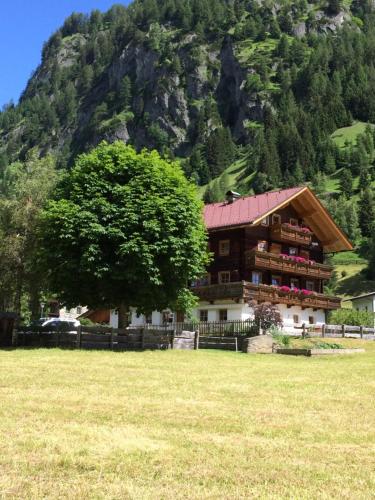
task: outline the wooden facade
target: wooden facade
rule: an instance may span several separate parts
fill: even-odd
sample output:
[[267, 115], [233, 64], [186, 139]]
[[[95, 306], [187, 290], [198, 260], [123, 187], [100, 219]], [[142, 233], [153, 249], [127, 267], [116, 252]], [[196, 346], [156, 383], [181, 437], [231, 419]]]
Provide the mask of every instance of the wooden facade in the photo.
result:
[[194, 290], [200, 300], [212, 303], [223, 300], [232, 300], [243, 303], [252, 300], [259, 302], [268, 301], [289, 306], [295, 305], [304, 308], [322, 309], [327, 310], [339, 308], [341, 303], [340, 299], [323, 295], [324, 283], [331, 278], [333, 269], [324, 263], [324, 248], [322, 243], [307, 225], [297, 210], [290, 204], [265, 217], [259, 224], [213, 230], [209, 231], [209, 246], [213, 259], [208, 269], [207, 278], [195, 283]]

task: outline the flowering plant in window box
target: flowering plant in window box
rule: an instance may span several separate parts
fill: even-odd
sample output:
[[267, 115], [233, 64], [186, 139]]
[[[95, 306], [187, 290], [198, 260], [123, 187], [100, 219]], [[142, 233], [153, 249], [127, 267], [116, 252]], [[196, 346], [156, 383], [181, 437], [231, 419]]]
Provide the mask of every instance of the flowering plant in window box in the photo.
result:
[[298, 231], [307, 234], [312, 234], [312, 232], [309, 227], [303, 226], [299, 226], [288, 223], [285, 223], [285, 226], [296, 231]]
[[291, 289], [290, 287], [283, 285], [285, 286], [282, 286], [278, 287], [280, 292], [285, 293], [290, 293]]

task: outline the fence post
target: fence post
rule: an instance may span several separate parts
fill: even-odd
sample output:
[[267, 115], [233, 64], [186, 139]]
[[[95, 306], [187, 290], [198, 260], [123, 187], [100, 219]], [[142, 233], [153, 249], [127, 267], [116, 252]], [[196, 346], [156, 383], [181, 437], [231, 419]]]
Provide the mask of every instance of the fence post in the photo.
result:
[[305, 323], [303, 323], [302, 328], [302, 338], [305, 338], [306, 336], [306, 327]]
[[176, 334], [176, 330], [172, 330], [170, 336], [170, 347], [173, 351], [174, 347], [174, 338]]
[[19, 337], [18, 339], [19, 332], [18, 334], [18, 329], [13, 326], [12, 337], [12, 346], [14, 347], [18, 347]]
[[76, 344], [76, 348], [80, 349], [81, 347], [81, 341], [82, 329], [82, 325], [78, 326], [77, 331]]
[[145, 340], [144, 336], [145, 338], [144, 332], [145, 334], [145, 329], [143, 328], [141, 328], [141, 349], [144, 350]]
[[324, 339], [326, 331], [326, 326], [324, 323], [322, 326], [322, 336]]
[[343, 324], [341, 328], [342, 328], [342, 338], [345, 338], [345, 325]]
[[362, 324], [360, 327], [360, 337], [363, 338], [363, 336], [364, 328]]
[[235, 351], [238, 352], [238, 339], [239, 338], [235, 337]]
[[194, 350], [198, 350], [199, 348], [199, 330], [198, 328], [195, 332], [194, 341]]
[[112, 351], [114, 347], [114, 332], [112, 327], [110, 330], [110, 347]]

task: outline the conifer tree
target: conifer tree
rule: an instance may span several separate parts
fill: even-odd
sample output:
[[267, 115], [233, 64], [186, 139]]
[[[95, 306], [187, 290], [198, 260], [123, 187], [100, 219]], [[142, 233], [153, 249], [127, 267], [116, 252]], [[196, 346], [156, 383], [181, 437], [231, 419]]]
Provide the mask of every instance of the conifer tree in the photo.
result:
[[374, 228], [375, 214], [375, 203], [373, 195], [371, 190], [368, 186], [362, 193], [358, 204], [359, 208], [359, 224], [363, 237], [371, 237]]
[[353, 178], [351, 173], [349, 169], [344, 169], [344, 170], [341, 175], [340, 182], [340, 191], [346, 198], [350, 198], [350, 197], [353, 193]]

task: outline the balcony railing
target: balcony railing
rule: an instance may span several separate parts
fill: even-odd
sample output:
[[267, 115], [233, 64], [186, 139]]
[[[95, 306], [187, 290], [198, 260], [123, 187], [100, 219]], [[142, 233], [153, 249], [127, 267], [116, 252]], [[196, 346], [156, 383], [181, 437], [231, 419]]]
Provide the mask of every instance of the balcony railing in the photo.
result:
[[332, 275], [333, 267], [322, 264], [311, 263], [311, 261], [299, 262], [291, 258], [285, 257], [275, 254], [254, 250], [252, 250], [246, 253], [246, 263], [248, 267], [259, 269], [263, 269], [304, 276], [319, 279], [329, 280]]
[[284, 304], [290, 306], [299, 306], [303, 308], [324, 309], [329, 310], [341, 308], [341, 298], [328, 296], [321, 294], [305, 292], [284, 291], [280, 288], [268, 285], [258, 285], [244, 281], [241, 282], [220, 284], [205, 286], [201, 286], [192, 288], [193, 293], [196, 294], [201, 301], [213, 302], [219, 300], [229, 300], [242, 301], [246, 302], [252, 300], [260, 302], [269, 302], [277, 304]]
[[251, 299], [262, 302], [263, 301], [274, 303], [284, 304], [288, 306], [299, 306], [303, 308], [324, 309], [330, 310], [333, 309], [337, 309], [341, 307], [341, 299], [337, 297], [333, 297], [306, 291], [305, 292], [299, 291], [297, 292], [292, 290], [284, 291], [281, 288], [267, 285], [255, 285], [251, 283], [247, 283], [247, 294]]
[[209, 285], [205, 286], [200, 286], [192, 287], [192, 292], [199, 297], [200, 300], [205, 301], [211, 302], [217, 300], [224, 300], [229, 299], [238, 300], [246, 298], [246, 287], [245, 289], [246, 281], [240, 282], [234, 282], [222, 284]]
[[313, 233], [306, 229], [292, 226], [288, 224], [274, 224], [271, 228], [271, 238], [276, 241], [291, 243], [298, 245], [303, 245], [310, 246], [312, 241], [312, 235]]

